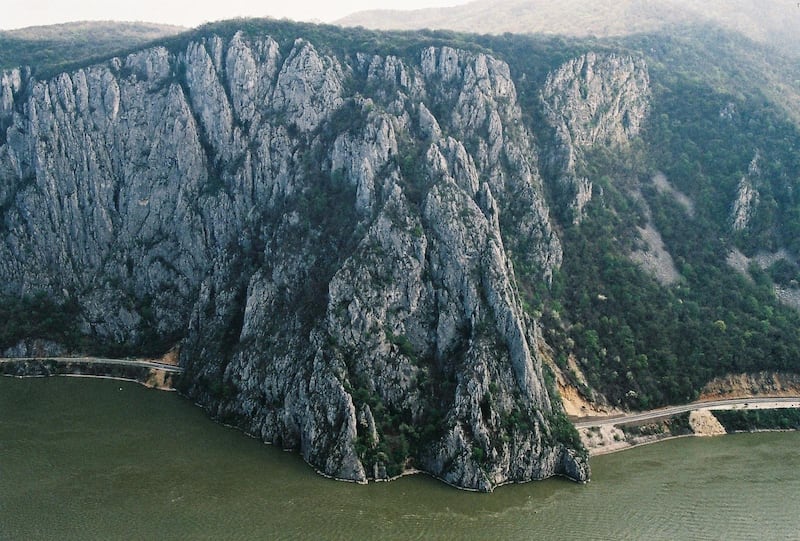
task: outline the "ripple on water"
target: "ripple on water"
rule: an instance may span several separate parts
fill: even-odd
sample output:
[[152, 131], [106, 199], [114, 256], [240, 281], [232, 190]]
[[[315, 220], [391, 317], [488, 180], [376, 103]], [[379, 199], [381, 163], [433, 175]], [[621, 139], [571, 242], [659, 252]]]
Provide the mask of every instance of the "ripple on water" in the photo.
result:
[[584, 486], [561, 480], [502, 487], [490, 495], [460, 492], [423, 475], [366, 486], [335, 482], [316, 475], [296, 454], [285, 453], [209, 421], [202, 411], [176, 396], [126, 384], [122, 394], [116, 382], [77, 379], [21, 380], [0, 378], [0, 526], [9, 539], [127, 539], [131, 538], [186, 539], [514, 539], [795, 539], [800, 528], [800, 503], [794, 498], [800, 488], [800, 433], [764, 434], [675, 440], [592, 459], [593, 481]]

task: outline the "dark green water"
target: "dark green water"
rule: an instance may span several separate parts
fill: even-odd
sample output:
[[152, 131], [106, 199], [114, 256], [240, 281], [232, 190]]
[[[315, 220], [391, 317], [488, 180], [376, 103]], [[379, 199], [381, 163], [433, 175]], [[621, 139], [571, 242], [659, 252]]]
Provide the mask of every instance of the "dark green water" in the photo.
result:
[[327, 480], [315, 474], [296, 454], [284, 453], [210, 421], [202, 411], [176, 395], [113, 381], [61, 378], [19, 380], [0, 377], [0, 540], [54, 539], [562, 539], [798, 539], [800, 527], [800, 433], [777, 433], [677, 440], [592, 459], [593, 479], [586, 487], [560, 480], [504, 487], [489, 495], [461, 492], [421, 475], [365, 486]]

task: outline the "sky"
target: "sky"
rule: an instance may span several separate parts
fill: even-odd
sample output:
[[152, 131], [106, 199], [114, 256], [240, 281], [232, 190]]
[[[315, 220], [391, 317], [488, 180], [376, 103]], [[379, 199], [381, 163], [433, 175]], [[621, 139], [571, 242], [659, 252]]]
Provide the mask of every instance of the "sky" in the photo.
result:
[[469, 0], [346, 0], [340, 1], [298, 0], [80, 0], [0, 0], [0, 29], [10, 29], [75, 21], [92, 20], [144, 21], [192, 27], [206, 22], [237, 17], [262, 17], [287, 18], [304, 21], [331, 22], [357, 11], [372, 9], [414, 9], [449, 6], [465, 3]]

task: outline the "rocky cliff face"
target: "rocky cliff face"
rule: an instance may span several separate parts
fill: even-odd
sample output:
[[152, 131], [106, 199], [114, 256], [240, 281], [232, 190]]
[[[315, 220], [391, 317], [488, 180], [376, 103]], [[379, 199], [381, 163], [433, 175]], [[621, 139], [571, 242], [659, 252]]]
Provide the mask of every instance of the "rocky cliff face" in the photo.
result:
[[742, 176], [738, 184], [736, 197], [732, 205], [730, 220], [733, 231], [743, 231], [749, 226], [756, 212], [759, 200], [759, 193], [756, 185], [761, 174], [759, 164], [760, 156], [758, 151], [751, 161], [748, 168], [748, 173]]
[[[4, 295], [39, 292], [78, 303], [80, 331], [100, 343], [181, 345], [185, 392], [217, 417], [278, 446], [299, 449], [307, 461], [326, 475], [358, 481], [389, 477], [409, 468], [420, 468], [458, 486], [480, 490], [560, 474], [582, 481], [588, 478], [588, 462], [565, 436], [560, 405], [544, 383], [535, 322], [522, 310], [511, 254], [546, 283], [561, 261], [561, 249], [549, 217], [530, 135], [523, 124], [508, 66], [492, 57], [443, 47], [422, 49], [412, 58], [330, 54], [301, 39], [282, 47], [271, 38], [237, 34], [230, 39], [209, 37], [174, 52], [160, 46], [40, 82], [17, 70], [0, 77], [0, 286]], [[564, 135], [576, 146], [623, 136], [607, 126], [621, 124], [625, 137], [638, 128], [639, 108], [563, 119]], [[645, 80], [634, 61], [618, 60], [635, 86]], [[557, 108], [555, 78], [547, 99]], [[589, 99], [606, 90], [593, 85], [589, 79]], [[582, 131], [598, 117], [602, 126]], [[606, 106], [584, 97], [595, 110]]]
[[588, 153], [595, 146], [623, 148], [638, 134], [648, 109], [650, 95], [649, 74], [644, 60], [610, 54], [606, 55], [588, 53], [566, 63], [548, 75], [541, 97], [546, 118], [555, 132], [557, 147], [548, 159], [557, 179], [557, 188], [569, 211], [569, 217], [576, 223], [580, 222], [584, 208], [592, 196], [592, 182], [577, 171]]

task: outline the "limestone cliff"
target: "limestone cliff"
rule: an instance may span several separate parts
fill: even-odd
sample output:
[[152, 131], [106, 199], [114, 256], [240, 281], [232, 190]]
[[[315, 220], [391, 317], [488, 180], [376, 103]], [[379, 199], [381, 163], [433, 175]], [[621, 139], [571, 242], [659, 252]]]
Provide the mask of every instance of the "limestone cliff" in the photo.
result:
[[749, 165], [747, 174], [743, 175], [738, 184], [736, 197], [732, 205], [730, 220], [733, 231], [741, 231], [747, 229], [753, 218], [756, 212], [759, 200], [759, 195], [756, 183], [760, 176], [760, 169], [759, 164], [760, 156], [757, 151]]
[[576, 223], [580, 222], [584, 208], [592, 196], [592, 182], [577, 171], [585, 160], [587, 152], [596, 146], [624, 148], [639, 132], [648, 109], [650, 94], [649, 74], [644, 60], [610, 54], [606, 55], [588, 53], [566, 63], [549, 74], [541, 93], [541, 100], [547, 120], [555, 132], [557, 147], [549, 159], [558, 183], [557, 189], [568, 208], [569, 217]]
[[[561, 249], [545, 203], [532, 136], [524, 125], [508, 65], [487, 55], [444, 47], [423, 48], [406, 58], [359, 53], [337, 55], [301, 38], [282, 45], [269, 36], [238, 33], [230, 38], [210, 35], [177, 50], [157, 47], [41, 81], [17, 70], [0, 76], [0, 287], [6, 296], [38, 292], [77, 303], [80, 331], [97, 343], [133, 347], [179, 344], [186, 373], [182, 390], [220, 419], [276, 445], [299, 450], [308, 462], [327, 475], [361, 482], [419, 468], [458, 486], [480, 490], [561, 474], [580, 481], [589, 478], [587, 460], [569, 436], [559, 402], [544, 383], [535, 323], [522, 308], [510, 254], [546, 283], [561, 262]], [[636, 129], [638, 116], [625, 110], [626, 134]], [[615, 137], [602, 127], [590, 139]]]

